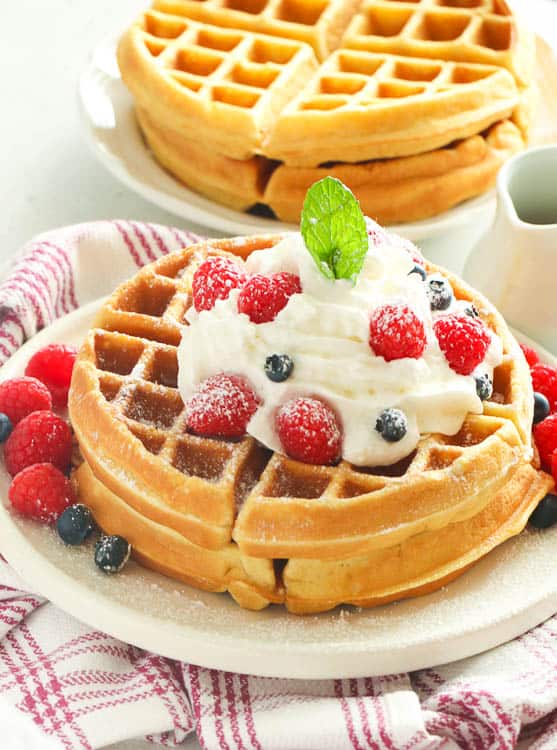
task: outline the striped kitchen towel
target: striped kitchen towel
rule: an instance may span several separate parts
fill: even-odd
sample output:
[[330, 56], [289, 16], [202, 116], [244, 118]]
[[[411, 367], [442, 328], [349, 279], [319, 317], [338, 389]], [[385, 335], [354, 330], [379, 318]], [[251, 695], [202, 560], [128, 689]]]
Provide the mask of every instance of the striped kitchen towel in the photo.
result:
[[[557, 749], [557, 616], [506, 645], [478, 656], [438, 668], [372, 678], [316, 681], [258, 678], [174, 662], [131, 646], [82, 624], [41, 597], [0, 560], [0, 706], [8, 705], [25, 715], [51, 739], [50, 746], [71, 750], [102, 748], [119, 741], [145, 738], [167, 747], [192, 747], [192, 737], [206, 750], [502, 750], [512, 749], [553, 750]], [[196, 239], [185, 231], [134, 222], [120, 221], [77, 225], [43, 235], [24, 247], [0, 287], [0, 363], [6, 361], [23, 342], [56, 318], [106, 294], [143, 264]]]

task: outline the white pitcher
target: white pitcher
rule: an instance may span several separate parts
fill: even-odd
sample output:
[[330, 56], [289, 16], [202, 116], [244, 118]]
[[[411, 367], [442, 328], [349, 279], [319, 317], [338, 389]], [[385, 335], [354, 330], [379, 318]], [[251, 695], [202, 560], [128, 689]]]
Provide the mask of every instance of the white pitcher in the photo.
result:
[[496, 217], [491, 229], [471, 252], [464, 269], [464, 278], [472, 285], [484, 293], [499, 310], [510, 324], [551, 350], [557, 353], [557, 144], [532, 149], [515, 156], [500, 171], [497, 184], [498, 202]]

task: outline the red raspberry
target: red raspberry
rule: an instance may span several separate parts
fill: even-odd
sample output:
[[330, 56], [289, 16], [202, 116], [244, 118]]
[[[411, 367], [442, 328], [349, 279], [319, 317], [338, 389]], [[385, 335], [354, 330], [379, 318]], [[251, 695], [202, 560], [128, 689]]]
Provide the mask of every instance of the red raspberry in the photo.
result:
[[490, 343], [490, 333], [480, 319], [464, 315], [451, 314], [437, 319], [434, 324], [434, 330], [441, 349], [451, 368], [460, 375], [469, 375], [483, 361]]
[[233, 438], [242, 437], [245, 433], [249, 421], [257, 409], [260, 402], [257, 396], [245, 380], [240, 376], [221, 373], [211, 377], [198, 385], [194, 393], [187, 403], [187, 425], [192, 432], [210, 437]]
[[4, 452], [6, 467], [10, 475], [14, 476], [26, 467], [34, 464], [47, 462], [53, 464], [62, 471], [66, 471], [70, 464], [72, 449], [72, 434], [69, 425], [59, 417], [50, 411], [36, 411], [26, 417], [17, 425], [5, 444]]
[[539, 362], [540, 360], [539, 356], [536, 351], [532, 348], [524, 344], [520, 344], [520, 347], [530, 367], [531, 368]]
[[544, 420], [533, 427], [534, 438], [540, 455], [540, 458], [543, 468], [550, 471], [552, 467], [552, 460], [553, 454], [557, 449], [557, 414], [552, 414]]
[[551, 471], [553, 478], [557, 485], [557, 450], [555, 450], [552, 454], [551, 467]]
[[247, 280], [247, 276], [239, 264], [228, 258], [219, 256], [215, 256], [207, 259], [199, 266], [194, 275], [192, 284], [193, 302], [196, 311], [208, 310], [212, 309], [218, 299], [227, 299], [233, 289], [242, 287]]
[[534, 365], [531, 369], [532, 382], [534, 391], [541, 393], [548, 399], [550, 406], [552, 412], [557, 409], [557, 369], [548, 365], [539, 363]]
[[342, 437], [341, 430], [336, 417], [331, 408], [321, 401], [313, 398], [299, 398], [286, 402], [278, 411], [276, 417], [276, 426], [279, 438], [286, 453], [294, 459], [307, 463], [320, 465], [335, 463], [340, 457], [342, 445]]
[[9, 498], [14, 508], [27, 517], [50, 524], [54, 523], [62, 512], [69, 506], [76, 502], [75, 494], [70, 482], [59, 469], [49, 463], [38, 463], [24, 469], [13, 479], [9, 491]]
[[238, 312], [247, 314], [253, 323], [263, 323], [273, 321], [277, 315], [287, 304], [290, 297], [294, 294], [302, 292], [300, 280], [297, 275], [285, 272], [265, 276], [259, 274], [251, 277], [244, 286], [238, 298]]
[[21, 377], [5, 381], [0, 384], [0, 412], [6, 414], [14, 426], [29, 414], [35, 411], [52, 409], [52, 399], [48, 388], [38, 379], [31, 377]]
[[51, 393], [54, 406], [60, 408], [67, 406], [68, 394], [74, 365], [77, 353], [76, 347], [62, 344], [53, 344], [43, 348], [34, 354], [29, 361], [25, 371], [25, 375], [37, 378], [45, 384]]
[[405, 305], [386, 304], [374, 310], [371, 316], [369, 328], [370, 332], [369, 344], [376, 356], [382, 357], [387, 361], [405, 358], [420, 358], [426, 346], [426, 335], [423, 323], [409, 307]]

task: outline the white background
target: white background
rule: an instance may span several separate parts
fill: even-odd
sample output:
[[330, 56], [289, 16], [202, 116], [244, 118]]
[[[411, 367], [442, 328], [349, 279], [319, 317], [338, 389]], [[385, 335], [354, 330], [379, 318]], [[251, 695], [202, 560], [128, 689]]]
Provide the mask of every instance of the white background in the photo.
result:
[[[26, 241], [39, 232], [67, 224], [95, 219], [128, 218], [185, 226], [185, 222], [151, 205], [122, 186], [99, 165], [87, 150], [79, 132], [76, 87], [79, 73], [93, 48], [103, 37], [124, 26], [147, 1], [137, 0], [0, 0], [2, 12], [0, 31], [0, 205], [0, 262], [5, 261]], [[3, 750], [48, 750], [53, 746], [45, 740], [40, 740], [35, 727], [21, 714], [12, 712], [0, 700], [0, 726]], [[557, 2], [553, 0], [518, 0], [537, 31], [557, 46]], [[131, 742], [117, 750], [136, 750], [153, 745]], [[195, 231], [203, 231], [200, 227], [187, 225]]]

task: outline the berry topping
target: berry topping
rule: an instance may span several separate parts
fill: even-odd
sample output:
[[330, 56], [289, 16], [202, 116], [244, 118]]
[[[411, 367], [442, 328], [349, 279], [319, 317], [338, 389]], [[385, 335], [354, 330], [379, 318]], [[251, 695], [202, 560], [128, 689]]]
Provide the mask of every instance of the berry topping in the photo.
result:
[[427, 278], [427, 273], [424, 268], [420, 265], [416, 264], [412, 270], [410, 271], [408, 275], [410, 275], [415, 274], [420, 276], [424, 282]]
[[232, 290], [243, 286], [247, 279], [247, 275], [239, 264], [228, 258], [215, 256], [207, 259], [199, 266], [194, 275], [192, 283], [193, 303], [196, 311], [208, 310], [212, 309], [218, 299], [227, 299]]
[[52, 463], [62, 471], [66, 471], [70, 464], [72, 448], [72, 436], [70, 428], [66, 422], [50, 411], [38, 411], [32, 413], [23, 419], [15, 428], [5, 444], [4, 452], [6, 468], [10, 475], [14, 476], [28, 466], [39, 463]]
[[276, 426], [279, 438], [286, 453], [291, 457], [302, 462], [321, 465], [334, 463], [340, 458], [342, 443], [341, 430], [335, 414], [326, 404], [319, 400], [311, 398], [298, 398], [287, 402], [278, 410], [276, 418]]
[[128, 541], [120, 535], [103, 535], [95, 546], [95, 563], [104, 573], [111, 574], [120, 572], [130, 557], [131, 547]]
[[550, 405], [548, 400], [543, 394], [538, 392], [534, 392], [534, 412], [533, 423], [537, 424], [543, 421], [550, 413]]
[[532, 348], [524, 344], [520, 344], [520, 347], [530, 367], [531, 368], [538, 363], [540, 360], [539, 356], [536, 351]]
[[480, 374], [482, 375], [475, 376], [476, 387], [476, 391], [478, 396], [482, 401], [485, 401], [492, 397], [493, 391], [493, 382], [487, 373]]
[[52, 409], [52, 398], [48, 387], [35, 377], [22, 377], [5, 381], [0, 384], [0, 411], [8, 417], [14, 426], [29, 414], [35, 411]]
[[552, 414], [538, 424], [534, 426], [533, 432], [535, 440], [540, 456], [543, 468], [550, 471], [552, 467], [552, 458], [553, 454], [557, 449], [557, 414]]
[[470, 317], [475, 318], [479, 318], [479, 312], [475, 306], [471, 302], [464, 310], [464, 314], [468, 315]]
[[13, 430], [13, 425], [9, 417], [5, 413], [0, 413], [0, 443], [4, 443], [9, 437]]
[[292, 295], [302, 292], [300, 280], [297, 275], [285, 272], [281, 272], [266, 276], [258, 274], [251, 277], [244, 286], [238, 297], [238, 311], [247, 315], [253, 323], [266, 323], [274, 320], [278, 314], [287, 304]]
[[397, 442], [403, 439], [406, 435], [408, 426], [406, 416], [401, 410], [394, 408], [390, 408], [384, 410], [377, 419], [375, 428], [387, 442]]
[[553, 494], [547, 494], [540, 502], [530, 517], [529, 522], [534, 528], [543, 529], [549, 528], [557, 523], [557, 496]]
[[557, 369], [548, 365], [537, 363], [531, 369], [532, 380], [534, 391], [543, 394], [548, 400], [552, 411], [557, 409]]
[[453, 291], [451, 285], [446, 279], [438, 278], [432, 278], [428, 280], [427, 289], [427, 293], [430, 303], [431, 309], [434, 311], [443, 311], [448, 309], [453, 299]]
[[70, 482], [61, 471], [50, 463], [38, 463], [21, 470], [12, 481], [9, 491], [9, 498], [14, 508], [27, 517], [50, 524], [55, 522], [62, 512], [75, 501], [75, 495]]
[[490, 343], [490, 333], [483, 323], [479, 319], [453, 314], [438, 318], [433, 325], [441, 349], [451, 368], [456, 372], [462, 375], [469, 375], [483, 361]]
[[200, 435], [223, 438], [234, 438], [241, 437], [245, 434], [248, 423], [258, 407], [260, 402], [257, 396], [245, 380], [240, 376], [221, 373], [211, 377], [199, 384], [186, 406], [188, 428], [193, 432]]
[[36, 352], [29, 361], [25, 371], [25, 375], [36, 378], [45, 384], [51, 393], [54, 406], [61, 408], [67, 406], [68, 393], [77, 352], [76, 347], [58, 344], [52, 344]]
[[424, 324], [408, 306], [387, 304], [376, 309], [372, 314], [370, 322], [370, 330], [369, 345], [377, 356], [381, 356], [387, 361], [405, 358], [420, 358], [427, 344]]
[[265, 373], [270, 380], [274, 382], [283, 382], [289, 378], [293, 371], [294, 365], [292, 358], [286, 354], [273, 354], [266, 358], [265, 365]]
[[73, 504], [65, 509], [59, 517], [57, 521], [57, 531], [59, 536], [64, 543], [68, 545], [80, 545], [90, 536], [93, 531], [95, 526], [91, 510], [86, 506], [82, 504]]

